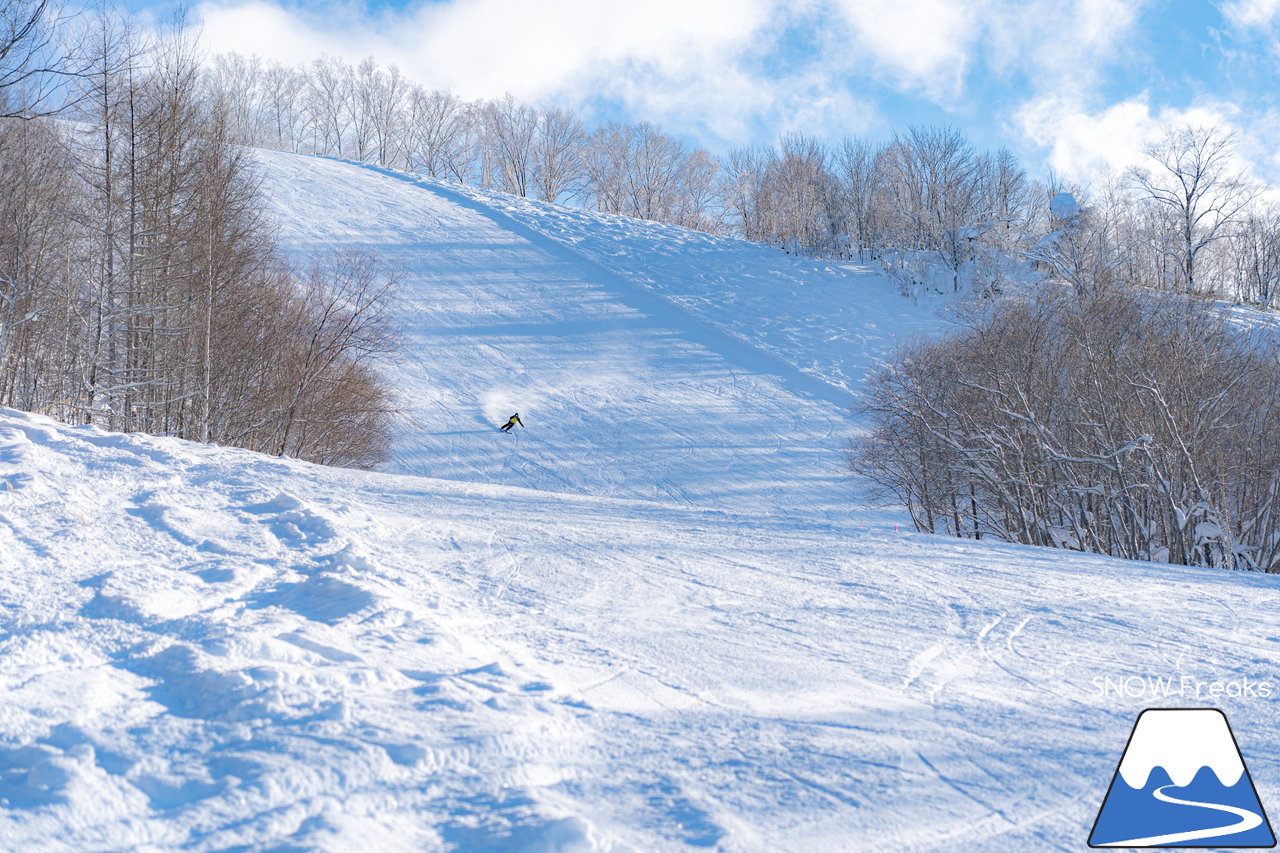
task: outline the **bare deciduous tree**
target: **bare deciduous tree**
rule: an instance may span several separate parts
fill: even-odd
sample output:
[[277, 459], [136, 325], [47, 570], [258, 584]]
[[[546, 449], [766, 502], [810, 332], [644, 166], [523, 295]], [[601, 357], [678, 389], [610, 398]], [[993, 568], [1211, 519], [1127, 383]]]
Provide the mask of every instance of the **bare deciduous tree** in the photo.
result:
[[403, 157], [410, 170], [423, 172], [436, 178], [451, 177], [463, 182], [470, 171], [467, 110], [460, 99], [447, 92], [425, 90], [420, 87], [412, 87], [408, 97], [408, 112], [404, 124], [404, 146]]
[[229, 139], [235, 144], [250, 145], [264, 135], [264, 129], [259, 125], [264, 97], [264, 69], [261, 60], [256, 56], [245, 57], [236, 53], [224, 53], [214, 58], [209, 69], [209, 83], [222, 98], [227, 114]]
[[[79, 77], [76, 124], [41, 119], [0, 124], [0, 403], [49, 413], [66, 420], [231, 444], [336, 464], [367, 465], [377, 462], [385, 448], [391, 397], [374, 364], [394, 343], [385, 311], [395, 282], [371, 257], [350, 255], [321, 260], [302, 278], [285, 268], [265, 221], [249, 151], [233, 143], [243, 129], [256, 134], [257, 111], [241, 109], [224, 85], [206, 85], [195, 44], [180, 29], [143, 38], [105, 8], [97, 16], [90, 72]], [[232, 62], [222, 65], [223, 83], [257, 73]]]
[[1239, 223], [1240, 227], [1231, 235], [1231, 255], [1234, 265], [1233, 277], [1239, 299], [1266, 307], [1273, 307], [1280, 298], [1280, 211], [1273, 204], [1252, 212]]
[[582, 173], [581, 155], [585, 137], [581, 121], [568, 111], [550, 108], [538, 111], [537, 128], [532, 154], [533, 181], [537, 197], [545, 201], [555, 202], [577, 194]]
[[1042, 264], [1057, 278], [1069, 284], [1082, 294], [1105, 288], [1116, 282], [1116, 272], [1126, 260], [1112, 242], [1112, 231], [1103, 211], [1081, 203], [1077, 196], [1082, 192], [1078, 188], [1073, 194], [1064, 189], [1049, 189], [1046, 194], [1049, 198], [1048, 224], [1049, 230], [1026, 254], [1032, 261]]
[[389, 422], [393, 411], [389, 390], [370, 373], [372, 363], [395, 352], [395, 338], [389, 312], [397, 283], [370, 254], [353, 251], [332, 253], [313, 264], [301, 281], [306, 298], [292, 301], [286, 340], [291, 343], [279, 371], [279, 419], [274, 452], [337, 465], [368, 466], [385, 456]]
[[85, 57], [79, 55], [78, 45], [71, 44], [73, 38], [68, 25], [75, 13], [66, 11], [61, 5], [47, 0], [5, 0], [0, 6], [0, 118], [30, 118], [53, 114], [62, 109], [68, 95], [62, 85], [86, 72]]
[[503, 189], [521, 197], [528, 196], [533, 176], [534, 148], [540, 117], [531, 107], [517, 103], [509, 93], [504, 98], [486, 103], [479, 112], [483, 130], [482, 143], [488, 156], [493, 173], [497, 175]]
[[1280, 425], [1280, 366], [1270, 353], [1274, 345], [1233, 329], [1211, 306], [1182, 298], [1176, 302], [1122, 289], [1069, 294], [1053, 286], [979, 311], [968, 330], [936, 342], [916, 341], [903, 346], [891, 365], [873, 378], [865, 406], [875, 425], [868, 437], [856, 442], [853, 463], [889, 496], [907, 506], [920, 530], [1098, 552], [1142, 560], [1280, 571], [1280, 453], [1269, 438]]
[[401, 126], [404, 116], [404, 102], [408, 92], [408, 85], [397, 66], [392, 63], [385, 73], [379, 73], [376, 77], [371, 102], [372, 122], [375, 142], [376, 162], [381, 166], [403, 165], [400, 156], [400, 147], [397, 142], [404, 132]]
[[760, 147], [740, 147], [731, 151], [724, 162], [724, 195], [726, 212], [739, 233], [747, 239], [759, 241], [767, 240], [767, 213], [763, 210], [765, 174], [770, 154]]
[[1146, 155], [1155, 163], [1152, 170], [1134, 169], [1131, 176], [1146, 198], [1165, 209], [1175, 226], [1177, 238], [1174, 246], [1164, 250], [1177, 264], [1180, 286], [1190, 293], [1199, 289], [1197, 261], [1205, 249], [1226, 236], [1226, 227], [1238, 219], [1259, 191], [1231, 162], [1235, 147], [1232, 135], [1216, 127], [1167, 127], [1162, 138], [1146, 148]]
[[861, 260], [869, 254], [874, 257], [880, 246], [883, 214], [878, 203], [881, 191], [882, 172], [877, 165], [883, 150], [865, 139], [847, 138], [840, 143], [833, 156], [833, 167], [838, 185], [843, 196], [844, 229]]
[[262, 98], [262, 114], [259, 124], [263, 137], [253, 142], [279, 149], [297, 152], [304, 139], [309, 135], [306, 112], [302, 107], [302, 99], [307, 87], [305, 76], [301, 71], [283, 66], [277, 63], [272, 63], [263, 71], [261, 84]]
[[589, 138], [584, 160], [589, 189], [589, 203], [598, 211], [613, 214], [622, 214], [627, 207], [627, 166], [633, 144], [634, 128], [617, 122], [611, 122], [597, 128]]
[[349, 135], [353, 70], [335, 57], [324, 57], [312, 63], [306, 76], [308, 104], [311, 115], [309, 124], [313, 134], [312, 151], [316, 153], [330, 154], [342, 157], [344, 152], [344, 139]]

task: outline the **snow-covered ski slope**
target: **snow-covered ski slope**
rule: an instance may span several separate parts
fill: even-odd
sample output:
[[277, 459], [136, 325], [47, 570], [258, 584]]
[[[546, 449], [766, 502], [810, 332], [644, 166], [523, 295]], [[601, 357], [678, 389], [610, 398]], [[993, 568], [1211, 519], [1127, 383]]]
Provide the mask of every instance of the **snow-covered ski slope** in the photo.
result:
[[[937, 315], [902, 298], [882, 279], [864, 271], [800, 261], [775, 250], [677, 228], [578, 212], [335, 161], [263, 152], [265, 178], [286, 245], [303, 257], [328, 248], [372, 249], [403, 274], [404, 359], [394, 374], [408, 420], [387, 470], [556, 491], [847, 519], [850, 488], [843, 459], [855, 379], [892, 344], [894, 331], [938, 326]], [[515, 411], [529, 427], [506, 437], [495, 431]]]
[[[403, 269], [406, 358], [393, 370], [409, 415], [386, 473], [350, 472], [172, 440], [66, 427], [37, 416], [0, 411], [0, 850], [909, 851], [1081, 850], [1140, 708], [1215, 704], [1226, 711], [1264, 806], [1280, 801], [1280, 633], [1276, 579], [914, 535], [861, 508], [841, 469], [849, 388], [895, 337], [939, 322], [871, 275], [674, 229], [564, 210], [318, 159], [263, 153], [265, 186], [286, 222], [281, 236], [300, 254], [331, 246], [372, 248]], [[1271, 682], [1268, 696], [1104, 695], [1097, 679], [1128, 676], [1207, 682]], [[504, 437], [495, 427], [518, 409], [529, 428]]]
[[[320, 467], [165, 439], [114, 435], [5, 411], [0, 416], [0, 850], [192, 850], [1081, 850], [1139, 707], [1193, 701], [1102, 698], [1091, 681], [1102, 674], [1274, 678], [1280, 658], [1274, 578], [1187, 570], [878, 531], [835, 534], [750, 515]], [[1280, 745], [1273, 699], [1222, 699], [1265, 806], [1280, 796]]]

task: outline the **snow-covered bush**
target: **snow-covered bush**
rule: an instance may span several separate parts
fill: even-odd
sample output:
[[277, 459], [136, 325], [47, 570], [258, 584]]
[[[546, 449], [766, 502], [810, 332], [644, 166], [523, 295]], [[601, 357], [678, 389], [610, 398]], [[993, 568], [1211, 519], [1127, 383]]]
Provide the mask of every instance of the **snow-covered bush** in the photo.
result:
[[891, 364], [872, 378], [864, 404], [875, 428], [853, 446], [852, 465], [877, 483], [883, 496], [906, 505], [921, 531], [1099, 552], [1170, 563], [1280, 570], [1280, 412], [1280, 369], [1273, 354], [1275, 342], [1233, 328], [1209, 304], [1114, 287], [1092, 292], [1046, 285], [1024, 296], [976, 305], [965, 330], [937, 341], [916, 340], [902, 346]]

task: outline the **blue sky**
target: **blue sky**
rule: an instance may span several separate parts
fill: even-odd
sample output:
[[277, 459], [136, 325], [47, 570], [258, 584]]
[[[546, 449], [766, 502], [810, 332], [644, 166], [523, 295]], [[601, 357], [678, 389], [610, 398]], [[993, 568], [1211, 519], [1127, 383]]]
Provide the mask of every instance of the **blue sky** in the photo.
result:
[[[594, 120], [605, 117], [652, 121], [717, 152], [799, 130], [832, 139], [850, 133], [882, 138], [911, 124], [953, 122], [982, 147], [1008, 146], [1038, 175], [1050, 171], [1092, 182], [1139, 159], [1143, 143], [1165, 123], [1221, 123], [1236, 131], [1243, 166], [1274, 185], [1280, 183], [1280, 113], [1275, 94], [1280, 76], [1280, 0], [664, 0], [443, 0], [390, 3], [297, 3], [290, 0], [217, 0], [192, 7], [207, 46], [301, 63], [322, 53], [395, 62], [410, 78], [469, 97], [492, 97], [508, 91], [527, 101], [575, 107]], [[130, 0], [131, 8], [161, 14], [170, 3]]]

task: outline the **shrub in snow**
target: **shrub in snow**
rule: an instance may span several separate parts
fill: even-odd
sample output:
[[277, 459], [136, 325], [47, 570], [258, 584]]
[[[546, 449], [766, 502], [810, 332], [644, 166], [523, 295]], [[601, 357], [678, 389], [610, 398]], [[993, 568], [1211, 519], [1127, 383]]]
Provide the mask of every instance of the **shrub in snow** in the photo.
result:
[[852, 447], [851, 465], [877, 483], [883, 497], [906, 505], [920, 531], [1084, 550], [1169, 563], [1280, 570], [1280, 419], [1280, 374], [1271, 340], [1233, 328], [1209, 304], [1113, 288], [1089, 292], [1047, 285], [1027, 295], [976, 307], [963, 331], [940, 340], [916, 340], [902, 345], [891, 363], [872, 378], [863, 404], [875, 427]]

